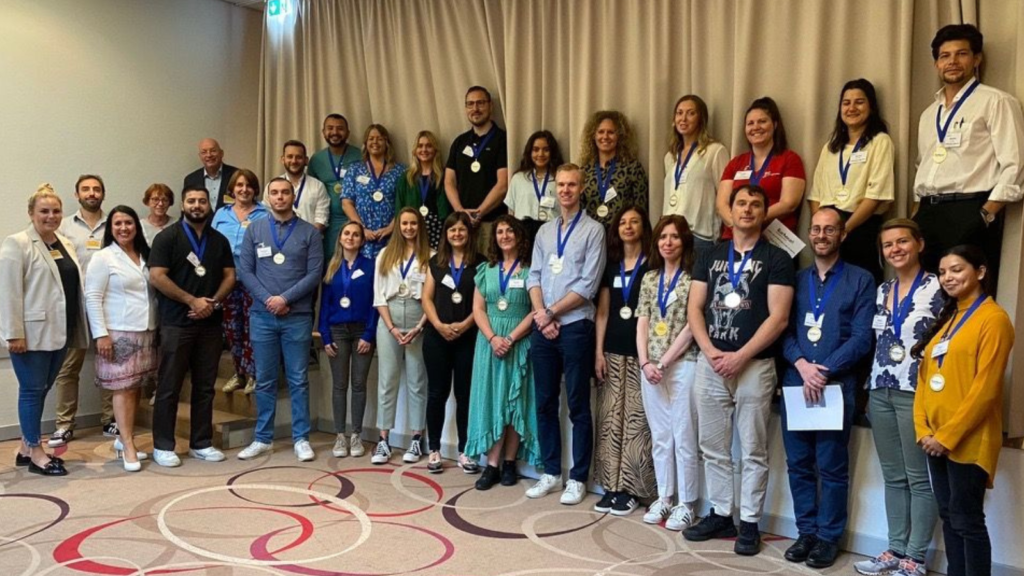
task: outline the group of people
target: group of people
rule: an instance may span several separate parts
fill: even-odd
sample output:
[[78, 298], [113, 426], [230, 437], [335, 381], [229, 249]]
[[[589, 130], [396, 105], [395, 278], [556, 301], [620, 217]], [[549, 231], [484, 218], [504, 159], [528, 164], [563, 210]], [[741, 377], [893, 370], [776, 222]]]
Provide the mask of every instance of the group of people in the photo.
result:
[[[528, 137], [519, 165], [509, 178], [506, 133], [493, 122], [491, 95], [479, 85], [467, 90], [465, 105], [471, 129], [455, 138], [445, 162], [435, 134], [417, 133], [409, 166], [395, 161], [389, 131], [378, 123], [365, 129], [361, 150], [348, 144], [349, 124], [339, 113], [326, 116], [322, 131], [326, 146], [308, 158], [305, 144], [290, 139], [282, 148], [283, 173], [261, 188], [255, 173], [226, 165], [216, 140], [199, 143], [203, 167], [184, 179], [180, 221], [167, 215], [175, 195], [161, 183], [145, 191], [146, 219], [126, 205], [102, 212], [103, 180], [86, 174], [75, 185], [80, 211], [64, 220], [61, 198], [46, 184], [29, 197], [30, 228], [7, 238], [0, 249], [0, 328], [18, 378], [22, 442], [16, 462], [41, 475], [66, 475], [64, 461], [42, 450], [40, 425], [45, 395], [56, 380], [61, 397], [51, 447], [72, 440], [78, 375], [91, 339], [96, 349], [96, 383], [111, 394], [110, 432], [127, 471], [149, 456], [135, 448], [132, 423], [139, 390], [154, 384], [153, 461], [162, 466], [179, 466], [174, 429], [182, 381], [191, 373], [190, 457], [213, 462], [226, 458], [212, 443], [212, 406], [218, 362], [226, 340], [236, 369], [223, 391], [255, 394], [258, 415], [254, 441], [237, 455], [248, 460], [272, 450], [281, 361], [290, 396], [292, 441], [297, 459], [311, 461], [308, 366], [315, 325], [331, 366], [335, 457], [362, 456], [367, 379], [375, 351], [379, 368], [375, 465], [390, 462], [399, 391], [405, 389], [408, 442], [402, 461], [418, 463], [426, 451], [428, 471], [444, 472], [441, 450], [447, 403], [454, 391], [459, 466], [481, 490], [517, 484], [519, 460], [544, 470], [525, 495], [534, 499], [562, 489], [562, 504], [579, 504], [591, 477], [605, 490], [594, 510], [624, 516], [648, 502], [643, 518], [695, 541], [734, 536], [736, 554], [757, 555], [768, 476], [769, 414], [777, 383], [798, 389], [809, 411], [837, 391], [845, 409], [839, 430], [806, 430], [782, 402], [782, 431], [799, 538], [784, 556], [818, 569], [834, 564], [847, 518], [850, 436], [856, 387], [868, 382], [870, 421], [885, 481], [889, 547], [855, 568], [863, 574], [921, 575], [936, 516], [942, 517], [950, 574], [983, 574], [992, 561], [982, 501], [994, 475], [1000, 447], [1002, 378], [1014, 337], [1009, 318], [993, 299], [1004, 205], [1021, 199], [1024, 122], [1017, 100], [978, 81], [983, 36], [970, 24], [941, 28], [931, 45], [942, 88], [920, 121], [915, 219], [884, 219], [895, 194], [893, 149], [872, 83], [860, 78], [842, 86], [833, 134], [823, 148], [807, 195], [802, 159], [788, 147], [779, 108], [770, 97], [755, 99], [744, 117], [749, 150], [733, 158], [709, 133], [709, 108], [696, 94], [677, 100], [665, 165], [665, 198], [659, 217], [650, 213], [648, 183], [627, 118], [617, 111], [597, 111], [586, 125], [577, 164], [565, 162], [555, 137], [543, 129]], [[762, 230], [775, 219], [793, 232], [805, 199], [812, 213], [808, 235], [815, 263], [798, 273], [792, 256], [766, 240]], [[563, 381], [571, 426], [572, 465], [563, 486], [560, 408]], [[711, 512], [699, 519], [701, 457]], [[734, 466], [741, 466], [739, 502], [734, 502]], [[598, 415], [591, 415], [591, 381], [597, 383]], [[739, 463], [733, 460], [734, 426], [739, 440]], [[883, 258], [895, 275], [883, 283]]]

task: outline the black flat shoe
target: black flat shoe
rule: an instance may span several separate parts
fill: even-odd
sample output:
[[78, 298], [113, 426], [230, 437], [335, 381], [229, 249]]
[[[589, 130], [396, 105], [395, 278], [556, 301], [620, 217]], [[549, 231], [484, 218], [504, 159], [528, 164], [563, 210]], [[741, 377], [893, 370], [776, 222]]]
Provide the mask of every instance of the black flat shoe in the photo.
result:
[[482, 490], [480, 491], [488, 490], [500, 482], [500, 472], [495, 466], [488, 465], [475, 483], [476, 490]]
[[[23, 455], [19, 453], [16, 456], [16, 460], [15, 464], [20, 467], [27, 466], [31, 463], [31, 455]], [[64, 465], [64, 462], [61, 458], [49, 455], [51, 462], [56, 462], [60, 464], [60, 465]]]
[[66, 476], [68, 473], [63, 464], [58, 463], [51, 460], [49, 464], [44, 467], [37, 466], [33, 461], [28, 464], [28, 471], [31, 473], [47, 476]]
[[517, 470], [515, 461], [505, 461], [502, 466], [500, 484], [503, 486], [513, 486], [517, 484], [518, 478]]

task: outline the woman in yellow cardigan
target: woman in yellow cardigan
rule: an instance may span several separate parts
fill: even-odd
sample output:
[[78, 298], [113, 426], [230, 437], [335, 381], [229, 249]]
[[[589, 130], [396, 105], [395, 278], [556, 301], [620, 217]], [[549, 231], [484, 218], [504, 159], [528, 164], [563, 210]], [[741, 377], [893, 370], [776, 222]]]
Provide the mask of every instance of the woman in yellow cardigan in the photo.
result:
[[917, 441], [927, 455], [932, 484], [942, 522], [950, 576], [987, 575], [991, 573], [991, 545], [985, 521], [984, 502], [985, 489], [992, 487], [1002, 440], [1002, 413], [1003, 377], [1014, 338], [1014, 331], [1007, 313], [988, 295], [985, 286], [989, 281], [984, 254], [975, 246], [958, 246], [948, 250], [939, 263], [939, 276], [947, 301], [936, 321], [913, 351], [921, 362], [914, 408]]

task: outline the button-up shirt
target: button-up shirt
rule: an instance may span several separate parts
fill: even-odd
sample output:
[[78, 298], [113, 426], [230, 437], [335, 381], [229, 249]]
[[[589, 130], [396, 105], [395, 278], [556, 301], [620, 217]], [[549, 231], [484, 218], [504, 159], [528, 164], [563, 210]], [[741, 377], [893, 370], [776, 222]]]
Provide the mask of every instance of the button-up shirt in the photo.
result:
[[[944, 90], [938, 90], [933, 103], [921, 114], [918, 137], [918, 165], [914, 186], [914, 193], [917, 199], [938, 194], [991, 192], [989, 200], [1003, 202], [1021, 201], [1024, 176], [1022, 168], [1022, 155], [1024, 151], [1024, 115], [1019, 101], [1009, 94], [981, 83], [960, 108], [950, 123], [944, 145], [948, 154], [942, 163], [935, 163], [932, 155], [939, 143], [936, 125], [936, 115], [941, 104], [942, 112], [939, 123], [944, 125], [951, 110], [974, 81], [965, 85], [954, 98], [952, 106], [946, 108]], [[954, 146], [950, 141], [951, 136], [960, 138], [959, 145]]]
[[[293, 215], [290, 219], [282, 222], [273, 217], [258, 220], [248, 227], [242, 242], [239, 265], [237, 271], [240, 280], [258, 302], [265, 303], [271, 296], [280, 295], [287, 301], [292, 313], [313, 314], [313, 293], [319, 283], [323, 264], [323, 249], [320, 232], [312, 225], [299, 217], [292, 233], [279, 249], [274, 241], [270, 226], [277, 226], [277, 239], [284, 240], [291, 222], [297, 218]], [[273, 257], [280, 252], [284, 254], [286, 260], [280, 264], [275, 263]]]
[[77, 210], [70, 218], [63, 219], [60, 228], [60, 233], [70, 239], [74, 245], [83, 276], [87, 273], [87, 268], [93, 254], [97, 253], [102, 247], [108, 214], [104, 213], [95, 226], [91, 228], [81, 214], [81, 210]]
[[[593, 299], [597, 291], [606, 260], [604, 227], [584, 212], [568, 240], [563, 255], [561, 273], [555, 274], [550, 267], [551, 256], [557, 256], [558, 229], [564, 225], [562, 216], [541, 226], [536, 236], [527, 284], [528, 289], [541, 288], [545, 306], [550, 306], [560, 300], [570, 292], [574, 292], [585, 300], [583, 304], [558, 316], [557, 321], [564, 325], [580, 320], [594, 320], [595, 310]], [[568, 229], [562, 229], [563, 241]], [[576, 214], [571, 214], [568, 225]]]
[[[783, 354], [789, 364], [783, 379], [783, 386], [800, 386], [804, 383], [794, 364], [801, 358], [828, 368], [827, 378], [831, 382], [839, 382], [846, 386], [854, 385], [856, 376], [853, 370], [858, 362], [870, 352], [873, 343], [874, 281], [870, 273], [858, 267], [839, 261], [826, 272], [823, 282], [815, 264], [798, 272], [792, 314], [783, 344]], [[813, 314], [814, 305], [819, 305], [830, 281], [836, 283], [818, 318], [821, 322], [821, 337], [818, 342], [811, 342], [808, 337], [809, 326], [804, 322], [808, 314]], [[843, 270], [837, 271], [841, 263]]]
[[210, 197], [214, 199], [215, 202], [217, 198], [219, 198], [221, 187], [221, 183], [223, 176], [223, 164], [218, 166], [216, 174], [211, 176], [204, 166], [203, 172], [204, 180], [204, 184], [209, 193]]
[[[298, 205], [294, 210], [295, 214], [310, 224], [326, 226], [329, 220], [330, 206], [330, 199], [327, 194], [325, 185], [318, 179], [306, 173], [304, 187], [302, 183], [302, 177], [293, 187]], [[270, 208], [269, 197], [269, 182], [264, 188], [264, 198], [263, 203], [265, 207]], [[280, 174], [281, 178], [289, 179], [287, 174]], [[303, 193], [299, 196], [301, 186]]]

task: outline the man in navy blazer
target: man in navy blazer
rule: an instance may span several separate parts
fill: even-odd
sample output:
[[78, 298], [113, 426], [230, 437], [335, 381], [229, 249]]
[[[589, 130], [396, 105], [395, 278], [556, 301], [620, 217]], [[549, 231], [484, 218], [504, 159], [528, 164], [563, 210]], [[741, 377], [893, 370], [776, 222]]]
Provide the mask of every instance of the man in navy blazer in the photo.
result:
[[233, 196], [228, 189], [228, 184], [237, 168], [223, 163], [224, 152], [217, 141], [211, 138], [204, 138], [199, 144], [199, 157], [202, 163], [203, 167], [187, 175], [184, 179], [182, 189], [193, 187], [204, 188], [210, 191], [211, 196], [216, 195], [216, 210], [227, 204], [232, 204], [234, 200]]

